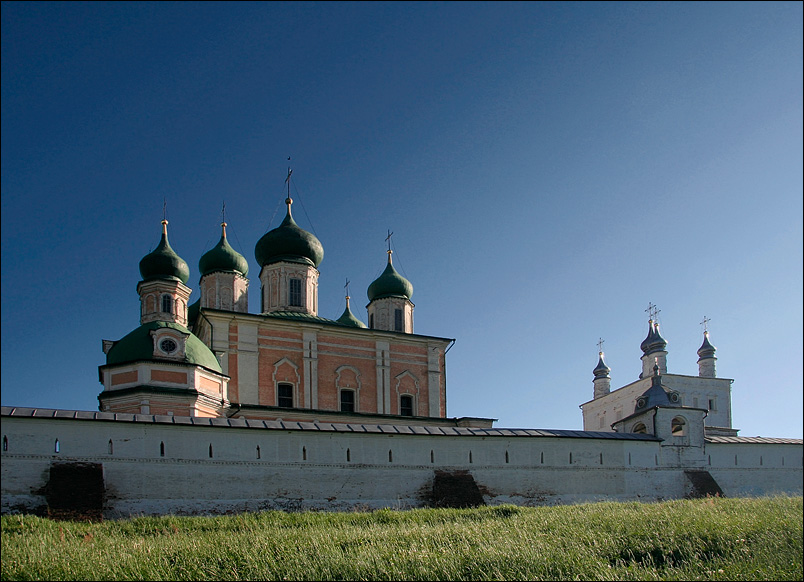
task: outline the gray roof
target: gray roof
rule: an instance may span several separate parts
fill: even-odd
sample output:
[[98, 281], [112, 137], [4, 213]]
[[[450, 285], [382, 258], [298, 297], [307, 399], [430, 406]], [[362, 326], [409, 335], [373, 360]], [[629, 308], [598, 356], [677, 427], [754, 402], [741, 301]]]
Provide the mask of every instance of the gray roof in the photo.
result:
[[705, 436], [706, 443], [748, 444], [795, 444], [799, 445], [804, 444], [804, 439], [764, 437], [720, 436]]
[[333, 432], [402, 434], [415, 435], [505, 437], [537, 437], [590, 438], [618, 440], [658, 441], [657, 437], [647, 434], [551, 429], [492, 428], [482, 428], [409, 425], [308, 422], [245, 419], [241, 418], [223, 418], [189, 417], [84, 411], [2, 406], [1, 415], [11, 417], [144, 423], [203, 426], [210, 427], [245, 428]]

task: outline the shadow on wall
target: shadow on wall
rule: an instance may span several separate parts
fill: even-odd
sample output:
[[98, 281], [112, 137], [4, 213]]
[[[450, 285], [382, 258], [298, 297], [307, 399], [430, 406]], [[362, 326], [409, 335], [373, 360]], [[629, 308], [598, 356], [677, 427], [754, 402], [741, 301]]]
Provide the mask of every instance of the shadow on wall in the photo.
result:
[[45, 486], [39, 493], [44, 495], [47, 502], [46, 515], [53, 519], [102, 521], [103, 506], [105, 498], [105, 487], [103, 469], [103, 464], [97, 463], [69, 462], [71, 463], [53, 463], [50, 468], [49, 480]]
[[485, 505], [485, 502], [478, 486], [468, 470], [459, 470], [455, 471], [435, 471], [431, 502], [433, 507], [460, 508], [475, 507]]

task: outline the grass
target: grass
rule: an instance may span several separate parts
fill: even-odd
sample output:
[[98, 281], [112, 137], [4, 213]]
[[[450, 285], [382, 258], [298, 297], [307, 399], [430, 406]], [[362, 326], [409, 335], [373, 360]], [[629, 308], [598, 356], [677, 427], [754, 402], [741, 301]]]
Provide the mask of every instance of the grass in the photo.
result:
[[469, 509], [382, 510], [362, 513], [292, 513], [272, 512], [216, 517], [146, 517], [97, 523], [56, 521], [34, 516], [12, 515], [2, 516], [2, 580], [802, 580], [802, 497], [773, 497], [757, 499], [720, 499], [683, 500], [651, 504], [629, 503], [602, 503], [527, 509], [510, 505]]

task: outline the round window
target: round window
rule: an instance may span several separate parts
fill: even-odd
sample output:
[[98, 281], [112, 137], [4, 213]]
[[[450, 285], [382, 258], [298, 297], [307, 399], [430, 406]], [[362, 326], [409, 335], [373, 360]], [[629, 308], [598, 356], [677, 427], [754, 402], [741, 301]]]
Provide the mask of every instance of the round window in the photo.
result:
[[174, 340], [170, 338], [166, 338], [161, 341], [159, 345], [161, 350], [166, 353], [169, 354], [177, 350], [177, 344]]

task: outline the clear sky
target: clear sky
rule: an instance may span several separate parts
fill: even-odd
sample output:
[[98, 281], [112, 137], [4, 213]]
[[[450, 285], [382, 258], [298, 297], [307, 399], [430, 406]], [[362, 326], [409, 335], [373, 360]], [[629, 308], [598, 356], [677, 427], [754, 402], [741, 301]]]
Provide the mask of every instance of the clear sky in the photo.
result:
[[198, 298], [198, 259], [218, 241], [224, 201], [230, 243], [250, 261], [250, 312], [259, 311], [259, 281], [253, 246], [281, 221], [287, 165], [293, 165], [294, 217], [325, 246], [319, 286], [320, 316], [336, 319], [344, 311], [344, 280], [349, 279], [354, 313], [366, 323], [366, 288], [385, 268], [386, 233], [393, 230], [394, 266], [414, 284], [415, 332], [458, 340], [447, 355], [447, 415], [497, 418], [499, 427], [582, 428], [580, 404], [591, 399], [600, 337], [615, 388], [638, 379], [649, 302], [658, 306], [662, 334], [668, 342], [668, 373], [696, 375], [705, 315], [716, 352], [718, 376], [733, 378], [733, 424], [742, 435], [802, 438], [802, 2], [639, 3], [463, 2], [251, 3], [2, 2], [2, 405], [97, 410], [103, 339], [117, 340], [139, 325], [138, 262], [158, 244], [165, 200], [171, 246], [191, 267], [192, 302]]

